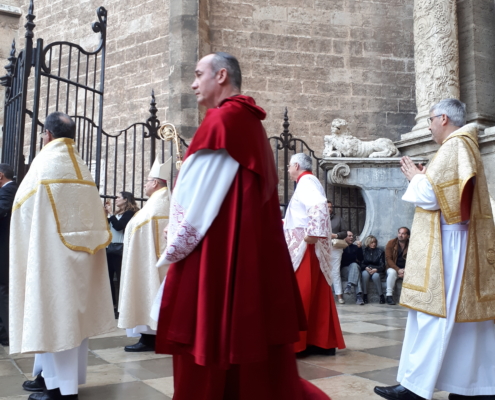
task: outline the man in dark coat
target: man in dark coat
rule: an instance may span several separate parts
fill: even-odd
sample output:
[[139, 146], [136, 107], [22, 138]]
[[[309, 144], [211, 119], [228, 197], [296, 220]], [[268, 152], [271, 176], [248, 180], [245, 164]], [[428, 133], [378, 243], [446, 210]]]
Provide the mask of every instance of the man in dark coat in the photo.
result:
[[12, 207], [14, 199], [18, 186], [13, 180], [14, 172], [12, 168], [7, 164], [0, 164], [0, 345], [9, 346], [9, 329], [8, 318], [9, 308], [8, 304], [9, 292], [9, 245], [10, 223]]

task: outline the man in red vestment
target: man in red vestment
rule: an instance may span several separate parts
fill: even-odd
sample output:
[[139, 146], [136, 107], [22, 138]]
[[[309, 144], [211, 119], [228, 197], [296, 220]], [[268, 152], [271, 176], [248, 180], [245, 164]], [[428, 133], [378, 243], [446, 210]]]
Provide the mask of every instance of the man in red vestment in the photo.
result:
[[299, 378], [293, 348], [305, 326], [304, 312], [283, 234], [280, 218], [276, 171], [271, 150], [261, 122], [267, 114], [249, 97], [241, 95], [241, 72], [237, 59], [226, 52], [207, 55], [198, 62], [192, 87], [199, 103], [209, 109], [190, 146], [173, 191], [167, 237], [167, 246], [157, 265], [170, 264], [162, 296], [156, 343], [156, 353], [173, 354], [174, 370], [174, 400], [287, 400], [321, 400], [329, 398], [313, 385]]
[[331, 288], [332, 281], [331, 276], [332, 266], [330, 256], [331, 225], [327, 205], [327, 200], [322, 186], [318, 179], [311, 173], [312, 167], [312, 158], [302, 152], [292, 156], [288, 169], [291, 179], [297, 182], [297, 187], [288, 206], [284, 223], [284, 231], [302, 298], [308, 323], [307, 332], [301, 332], [301, 337], [294, 350], [304, 356], [312, 354], [335, 355], [335, 348], [344, 349], [345, 345]]

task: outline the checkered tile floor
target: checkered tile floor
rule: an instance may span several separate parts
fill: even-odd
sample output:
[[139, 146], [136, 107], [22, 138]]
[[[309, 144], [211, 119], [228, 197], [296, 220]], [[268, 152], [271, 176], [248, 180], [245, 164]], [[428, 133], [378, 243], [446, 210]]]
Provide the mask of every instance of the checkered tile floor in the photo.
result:
[[[311, 381], [327, 393], [334, 400], [345, 400], [380, 399], [372, 392], [375, 385], [396, 385], [396, 377], [406, 322], [407, 311], [399, 306], [378, 305], [372, 304], [364, 306], [346, 304], [337, 306], [347, 347], [345, 350], [338, 350], [336, 356], [312, 356], [298, 361], [299, 370], [302, 377]], [[126, 337], [124, 330], [118, 330], [112, 333], [89, 339], [89, 355], [87, 384], [80, 387], [79, 396], [80, 400], [115, 400], [120, 399], [153, 400], [157, 399], [166, 400], [173, 397], [172, 357], [147, 353], [125, 353], [122, 346], [135, 343], [136, 339]], [[24, 380], [32, 378], [33, 356], [9, 355], [8, 348], [0, 348], [0, 400], [28, 399], [29, 393], [23, 391], [21, 385]], [[440, 400], [447, 399], [449, 393], [437, 392], [433, 399]]]

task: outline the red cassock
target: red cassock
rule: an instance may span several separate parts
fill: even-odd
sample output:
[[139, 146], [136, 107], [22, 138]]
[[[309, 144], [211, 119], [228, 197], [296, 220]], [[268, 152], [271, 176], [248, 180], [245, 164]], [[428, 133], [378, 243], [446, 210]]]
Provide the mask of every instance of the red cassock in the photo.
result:
[[185, 158], [202, 149], [226, 149], [230, 156], [239, 163], [239, 169], [215, 219], [203, 239], [188, 257], [177, 263], [171, 265], [167, 276], [161, 305], [155, 352], [174, 355], [174, 400], [222, 400], [329, 399], [324, 393], [298, 376], [293, 344], [299, 340], [299, 331], [305, 329], [304, 311], [280, 222], [280, 213], [277, 189], [277, 176], [271, 150], [261, 121], [267, 115], [250, 97], [238, 95], [224, 100], [219, 107], [208, 111], [189, 148]]
[[325, 349], [335, 348], [344, 349], [345, 344], [332, 291], [321, 271], [319, 261], [316, 254], [314, 245], [309, 244], [300, 265], [296, 272], [296, 276], [303, 302], [308, 324], [307, 331], [301, 333], [300, 340], [295, 344], [294, 348], [295, 352], [300, 352], [306, 349], [308, 345], [313, 345]]

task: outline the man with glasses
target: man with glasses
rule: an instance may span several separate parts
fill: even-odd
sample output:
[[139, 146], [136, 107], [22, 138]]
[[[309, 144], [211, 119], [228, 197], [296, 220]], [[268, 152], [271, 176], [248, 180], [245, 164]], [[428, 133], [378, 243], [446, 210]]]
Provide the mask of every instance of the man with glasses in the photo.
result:
[[303, 153], [297, 153], [291, 157], [290, 164], [288, 170], [290, 178], [298, 184], [289, 203], [284, 222], [284, 232], [301, 294], [308, 324], [307, 332], [301, 332], [299, 341], [294, 346], [294, 350], [302, 356], [313, 354], [335, 355], [336, 348], [343, 349], [345, 345], [331, 287], [332, 282], [331, 246], [331, 227], [326, 198], [323, 187], [317, 177], [312, 174], [312, 158]]
[[430, 110], [429, 122], [433, 140], [441, 146], [427, 168], [415, 165], [408, 156], [401, 159], [401, 170], [410, 182], [402, 200], [415, 204], [416, 210], [413, 222], [400, 301], [403, 306], [410, 308], [397, 378], [401, 385], [387, 387], [375, 387], [375, 393], [387, 399], [431, 399], [435, 389], [450, 392], [449, 400], [475, 399], [480, 400], [495, 399], [495, 325], [493, 321], [495, 317], [495, 229], [485, 173], [478, 146], [478, 133], [475, 125], [465, 125], [466, 117], [465, 105], [456, 99], [445, 99], [434, 105]]

